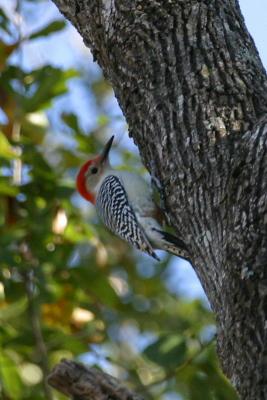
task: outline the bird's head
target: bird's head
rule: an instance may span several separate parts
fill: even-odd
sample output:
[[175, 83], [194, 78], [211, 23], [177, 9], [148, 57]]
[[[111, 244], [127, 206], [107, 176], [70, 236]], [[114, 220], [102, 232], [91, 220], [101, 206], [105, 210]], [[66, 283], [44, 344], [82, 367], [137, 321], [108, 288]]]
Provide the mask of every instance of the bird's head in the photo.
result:
[[87, 200], [94, 204], [95, 204], [95, 190], [102, 176], [105, 171], [109, 166], [109, 159], [108, 157], [114, 137], [113, 135], [106, 144], [101, 154], [92, 159], [91, 159], [84, 163], [80, 169], [76, 179], [76, 184], [78, 192]]

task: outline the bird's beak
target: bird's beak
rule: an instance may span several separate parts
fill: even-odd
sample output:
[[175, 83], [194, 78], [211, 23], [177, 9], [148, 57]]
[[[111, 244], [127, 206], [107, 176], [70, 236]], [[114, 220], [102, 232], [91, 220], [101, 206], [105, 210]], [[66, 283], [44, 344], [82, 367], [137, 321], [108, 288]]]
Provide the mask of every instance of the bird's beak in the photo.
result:
[[109, 152], [111, 148], [114, 138], [114, 135], [113, 135], [106, 144], [100, 156], [100, 160], [101, 164], [105, 163], [105, 162], [108, 158]]

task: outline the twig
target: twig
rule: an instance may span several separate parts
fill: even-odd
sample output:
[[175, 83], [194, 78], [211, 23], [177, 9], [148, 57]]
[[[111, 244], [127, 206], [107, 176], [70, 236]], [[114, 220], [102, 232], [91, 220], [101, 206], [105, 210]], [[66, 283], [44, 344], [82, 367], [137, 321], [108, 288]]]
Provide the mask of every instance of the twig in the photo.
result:
[[53, 387], [64, 394], [75, 400], [143, 400], [143, 398], [124, 387], [121, 384], [118, 380], [111, 376], [94, 368], [86, 368], [83, 364], [68, 360], [62, 360], [53, 370], [48, 377], [48, 383]]
[[146, 386], [146, 388], [149, 388], [163, 383], [172, 378], [176, 375], [182, 370], [189, 365], [206, 349], [214, 342], [215, 338], [215, 335], [212, 339], [205, 343], [201, 345], [199, 349], [197, 350], [189, 357], [181, 365], [174, 369], [168, 372], [163, 378], [153, 382]]

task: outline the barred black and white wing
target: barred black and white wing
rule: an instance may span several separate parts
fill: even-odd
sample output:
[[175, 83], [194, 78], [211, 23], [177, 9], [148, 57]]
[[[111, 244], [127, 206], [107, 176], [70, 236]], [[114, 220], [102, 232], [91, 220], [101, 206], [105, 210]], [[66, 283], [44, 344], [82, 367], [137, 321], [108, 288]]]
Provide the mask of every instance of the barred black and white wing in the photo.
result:
[[147, 253], [156, 259], [159, 260], [159, 259], [154, 252], [152, 247], [141, 225], [139, 224], [134, 211], [130, 204], [125, 190], [118, 177], [110, 175], [103, 180], [96, 199], [96, 205], [97, 213], [104, 223], [111, 231], [136, 248]]

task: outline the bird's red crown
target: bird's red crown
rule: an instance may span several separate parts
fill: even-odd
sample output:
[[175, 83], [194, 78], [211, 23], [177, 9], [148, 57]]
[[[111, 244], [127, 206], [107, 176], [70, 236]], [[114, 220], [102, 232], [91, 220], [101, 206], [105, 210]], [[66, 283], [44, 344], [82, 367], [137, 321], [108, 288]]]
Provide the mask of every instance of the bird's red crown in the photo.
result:
[[99, 160], [99, 156], [95, 158], [84, 163], [80, 169], [76, 179], [76, 186], [78, 191], [82, 197], [94, 204], [95, 204], [95, 198], [94, 194], [89, 191], [88, 190], [86, 186], [86, 174], [91, 165], [98, 161]]
[[77, 176], [76, 181], [76, 186], [78, 191], [81, 195], [83, 197], [87, 200], [94, 204], [95, 204], [95, 196], [93, 192], [88, 190], [88, 181], [90, 176], [90, 172], [94, 175], [100, 177], [103, 171], [109, 164], [108, 160], [109, 152], [111, 148], [114, 137], [113, 135], [106, 144], [101, 154], [83, 164]]

